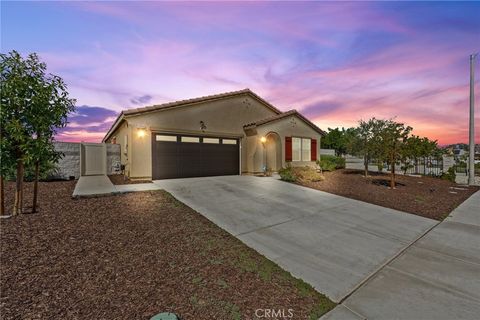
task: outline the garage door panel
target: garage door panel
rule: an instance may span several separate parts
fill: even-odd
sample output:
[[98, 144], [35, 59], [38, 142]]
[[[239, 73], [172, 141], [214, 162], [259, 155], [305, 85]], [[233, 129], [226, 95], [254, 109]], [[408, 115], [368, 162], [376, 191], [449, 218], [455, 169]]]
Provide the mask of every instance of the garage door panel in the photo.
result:
[[234, 175], [239, 174], [239, 149], [238, 142], [235, 144], [224, 144], [191, 142], [181, 142], [180, 138], [176, 142], [158, 141], [153, 136], [152, 147], [152, 175], [153, 179], [158, 179], [179, 178], [209, 176], [224, 175]]

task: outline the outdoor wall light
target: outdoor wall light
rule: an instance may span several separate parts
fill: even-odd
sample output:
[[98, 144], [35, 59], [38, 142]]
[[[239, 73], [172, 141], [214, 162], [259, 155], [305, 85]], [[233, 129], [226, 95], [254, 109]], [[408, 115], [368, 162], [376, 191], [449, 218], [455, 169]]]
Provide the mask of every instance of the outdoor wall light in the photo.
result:
[[143, 138], [146, 134], [145, 129], [141, 128], [137, 129], [137, 135], [139, 138]]
[[262, 136], [260, 139], [260, 140], [262, 144], [266, 143], [267, 140], [266, 137]]

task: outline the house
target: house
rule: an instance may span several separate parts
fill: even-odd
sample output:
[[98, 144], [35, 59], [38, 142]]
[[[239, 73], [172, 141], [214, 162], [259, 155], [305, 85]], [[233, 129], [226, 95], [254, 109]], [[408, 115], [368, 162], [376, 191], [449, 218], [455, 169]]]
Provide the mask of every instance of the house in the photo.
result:
[[282, 112], [250, 90], [246, 89], [237, 91], [122, 111], [102, 141], [121, 145], [121, 163], [125, 165], [125, 173], [132, 178], [147, 178], [158, 179], [223, 175], [232, 175], [262, 172], [265, 168], [275, 171], [289, 163], [293, 166], [314, 165], [320, 150], [320, 141], [324, 132], [300, 113], [294, 110]]

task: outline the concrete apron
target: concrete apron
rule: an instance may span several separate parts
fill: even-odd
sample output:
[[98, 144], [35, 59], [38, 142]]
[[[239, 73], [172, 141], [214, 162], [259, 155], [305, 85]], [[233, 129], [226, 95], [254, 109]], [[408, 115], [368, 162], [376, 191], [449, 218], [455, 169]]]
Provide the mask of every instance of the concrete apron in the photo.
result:
[[404, 252], [386, 265], [331, 312], [322, 317], [322, 320], [333, 319], [470, 319], [477, 319], [480, 312], [480, 192], [478, 191], [452, 212], [449, 217], [435, 227], [423, 237], [414, 243]]
[[180, 200], [247, 244], [297, 277], [302, 279], [337, 302], [341, 301], [394, 257], [436, 224], [436, 221], [355, 200], [268, 178], [245, 176], [226, 176], [222, 177], [165, 180], [153, 181]]
[[122, 193], [142, 191], [157, 190], [161, 189], [159, 186], [153, 183], [132, 184], [124, 185], [113, 185], [108, 176], [104, 175], [98, 175], [94, 176], [81, 176], [76, 185], [72, 197], [89, 197], [105, 195], [117, 194]]

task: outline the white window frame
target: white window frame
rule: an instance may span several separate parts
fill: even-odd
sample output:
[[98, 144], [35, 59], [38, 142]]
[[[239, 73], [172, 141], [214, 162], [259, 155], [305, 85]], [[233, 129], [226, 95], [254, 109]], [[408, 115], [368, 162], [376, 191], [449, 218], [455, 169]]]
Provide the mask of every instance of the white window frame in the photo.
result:
[[237, 144], [237, 140], [235, 139], [222, 139], [222, 144], [226, 144], [235, 145]]
[[[302, 161], [311, 161], [311, 139], [309, 138], [302, 138], [302, 147], [301, 151], [302, 155]], [[308, 152], [308, 155], [304, 153]]]
[[175, 142], [177, 141], [177, 137], [176, 136], [168, 135], [163, 135], [157, 134], [155, 139], [157, 140], [155, 141], [171, 142]]
[[199, 137], [185, 136], [181, 136], [181, 142], [188, 143], [200, 143], [200, 139]]
[[[301, 161], [302, 151], [302, 139], [298, 137], [292, 137], [292, 161]], [[298, 149], [295, 148], [298, 147]]]
[[[311, 143], [312, 139], [310, 138], [298, 137], [292, 137], [292, 161], [299, 162], [310, 162], [311, 160], [311, 156], [312, 152], [311, 147]], [[295, 149], [295, 145], [299, 145], [299, 149], [297, 150]], [[308, 152], [308, 155], [304, 153]]]
[[214, 138], [204, 137], [203, 139], [203, 143], [210, 144], [218, 144], [220, 143], [220, 139], [218, 138]]

